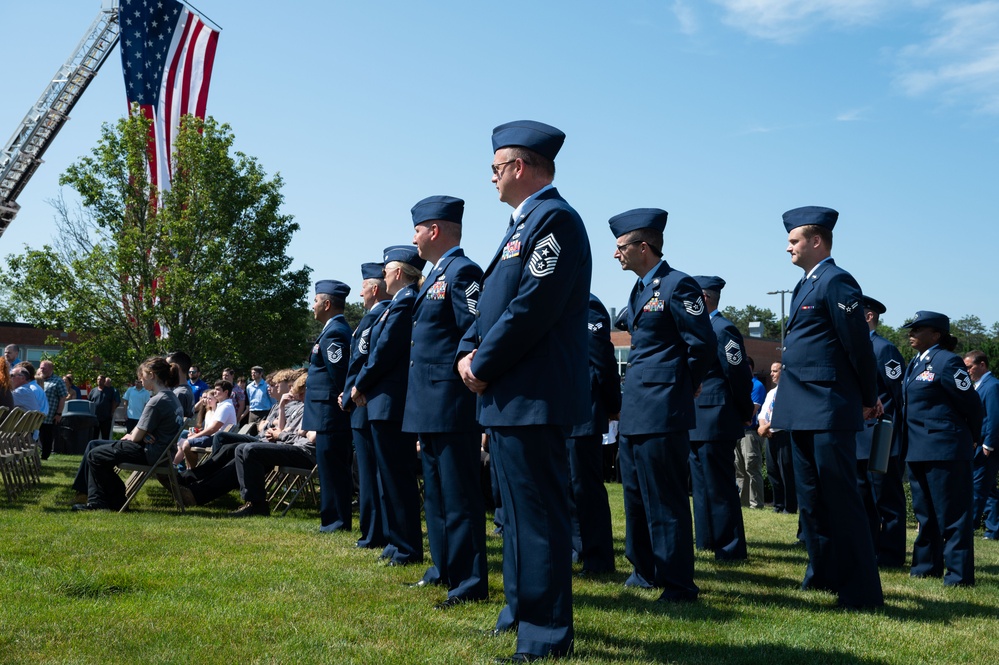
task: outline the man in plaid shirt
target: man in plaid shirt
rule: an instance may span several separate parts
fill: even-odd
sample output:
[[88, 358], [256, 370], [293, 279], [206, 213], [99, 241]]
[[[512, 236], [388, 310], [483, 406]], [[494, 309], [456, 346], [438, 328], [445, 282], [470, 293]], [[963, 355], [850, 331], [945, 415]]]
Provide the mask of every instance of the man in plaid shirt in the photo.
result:
[[61, 420], [61, 416], [68, 393], [64, 382], [61, 377], [53, 374], [54, 366], [50, 360], [42, 360], [39, 367], [44, 379], [44, 389], [49, 407], [48, 411], [39, 430], [39, 435], [42, 445], [42, 459], [47, 459], [52, 451], [56, 427]]

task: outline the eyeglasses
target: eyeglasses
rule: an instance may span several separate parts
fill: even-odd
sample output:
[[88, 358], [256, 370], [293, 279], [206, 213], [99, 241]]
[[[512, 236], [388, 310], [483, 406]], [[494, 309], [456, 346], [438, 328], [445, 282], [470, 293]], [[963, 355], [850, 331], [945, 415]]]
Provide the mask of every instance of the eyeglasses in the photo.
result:
[[640, 240], [636, 240], [625, 243], [621, 245], [616, 245], [616, 250], [619, 252], [623, 252], [628, 246], [644, 242], [644, 241]]
[[492, 175], [496, 176], [500, 175], [501, 169], [499, 168], [517, 161], [516, 159], [512, 159], [507, 161], [491, 165]]

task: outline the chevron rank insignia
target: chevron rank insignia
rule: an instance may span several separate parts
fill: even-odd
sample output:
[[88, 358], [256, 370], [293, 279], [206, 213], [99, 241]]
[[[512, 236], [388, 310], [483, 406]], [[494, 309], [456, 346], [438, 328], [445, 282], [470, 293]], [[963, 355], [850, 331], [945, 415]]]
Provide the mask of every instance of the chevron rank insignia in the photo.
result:
[[683, 303], [684, 307], [689, 314], [697, 316], [704, 312], [704, 306], [702, 297], [699, 296], [695, 301], [684, 300]]
[[743, 357], [740, 345], [734, 340], [729, 340], [725, 347], [725, 353], [727, 362], [731, 365], [737, 366], [741, 364]]
[[595, 333], [596, 332], [603, 328], [603, 323], [598, 321], [594, 323], [589, 323], [587, 324], [590, 331]]
[[530, 258], [529, 265], [529, 269], [532, 275], [539, 278], [553, 274], [555, 270], [560, 253], [560, 246], [554, 237], [551, 233], [538, 242]]
[[327, 350], [327, 356], [331, 364], [337, 364], [342, 358], [342, 347], [334, 342]]
[[973, 384], [966, 370], [960, 369], [954, 373], [955, 384], [959, 390], [966, 391], [970, 389]]
[[465, 293], [468, 310], [473, 315], [477, 314], [477, 302], [480, 291], [480, 287], [477, 282], [473, 282], [466, 288]]
[[842, 303], [838, 303], [838, 307], [848, 314], [858, 307], [859, 302], [855, 302], [850, 305], [845, 305]]
[[902, 376], [903, 366], [899, 361], [892, 359], [887, 362], [884, 367], [887, 378], [894, 380], [898, 379]]
[[358, 344], [358, 351], [360, 354], [367, 355], [369, 348], [369, 340], [371, 329], [370, 327], [362, 332], [359, 339]]

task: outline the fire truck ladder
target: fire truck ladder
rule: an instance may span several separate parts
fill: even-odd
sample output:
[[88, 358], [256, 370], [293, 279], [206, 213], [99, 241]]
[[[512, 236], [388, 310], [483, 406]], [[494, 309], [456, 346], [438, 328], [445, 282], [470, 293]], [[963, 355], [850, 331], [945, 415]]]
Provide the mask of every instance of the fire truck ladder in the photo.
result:
[[57, 72], [37, 102], [32, 106], [11, 138], [0, 153], [0, 236], [5, 231], [20, 209], [16, 199], [42, 161], [42, 156], [69, 117], [71, 112], [119, 39], [118, 0], [104, 0], [101, 11], [69, 59]]

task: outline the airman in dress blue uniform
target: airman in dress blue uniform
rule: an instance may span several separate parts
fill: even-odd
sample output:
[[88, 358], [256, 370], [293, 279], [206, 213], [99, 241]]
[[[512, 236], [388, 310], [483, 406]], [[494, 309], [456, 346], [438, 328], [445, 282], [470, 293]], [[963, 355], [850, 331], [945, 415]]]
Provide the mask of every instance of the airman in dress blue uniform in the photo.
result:
[[839, 216], [835, 210], [813, 206], [790, 210], [783, 215], [792, 262], [806, 272], [793, 293], [782, 358], [783, 366], [771, 427], [790, 431], [801, 528], [810, 557], [801, 589], [819, 589], [837, 594], [840, 606], [862, 608], [883, 606], [883, 595], [872, 542], [856, 479], [856, 433], [861, 430], [865, 419], [875, 418], [883, 412], [877, 394], [875, 358], [862, 308], [862, 291], [854, 278], [831, 260], [832, 230]]
[[339, 406], [337, 399], [343, 389], [350, 357], [351, 330], [343, 314], [346, 298], [350, 291], [349, 286], [336, 280], [321, 280], [316, 283], [313, 312], [316, 319], [324, 323], [324, 327], [311, 352], [308, 373], [302, 429], [316, 432], [316, 453], [320, 487], [321, 531], [351, 530], [353, 484], [351, 475], [352, 449], [349, 417]]
[[501, 200], [515, 209], [499, 249], [485, 270], [476, 323], [465, 333], [456, 358], [463, 381], [479, 395], [478, 418], [489, 436], [491, 460], [496, 466], [504, 509], [503, 578], [506, 603], [496, 623], [496, 631], [517, 629], [517, 651], [511, 662], [570, 655], [573, 649], [571, 541], [568, 501], [568, 465], [565, 440], [572, 427], [589, 417], [586, 321], [592, 264], [588, 237], [581, 218], [552, 186], [555, 158], [566, 136], [554, 127], [532, 121], [517, 121], [498, 126], [493, 133], [493, 179]]
[[454, 360], [461, 337], [474, 322], [482, 277], [481, 268], [465, 256], [460, 246], [464, 201], [450, 196], [432, 196], [418, 202], [412, 209], [414, 240], [420, 256], [434, 266], [416, 298], [410, 354], [408, 389], [403, 421], [403, 431], [419, 434], [424, 482], [424, 506], [432, 564], [418, 585], [441, 584], [448, 588], [448, 599], [435, 607], [445, 609], [466, 601], [485, 600], [488, 595], [484, 503], [480, 477], [481, 429], [476, 420], [476, 395], [466, 387], [455, 370]]
[[343, 409], [349, 411], [358, 472], [358, 511], [361, 536], [356, 543], [358, 548], [383, 549], [388, 542], [385, 536], [379, 496], [377, 466], [372, 435], [366, 407], [358, 407], [349, 398], [357, 374], [366, 361], [369, 351], [371, 329], [391, 300], [386, 292], [383, 276], [384, 264], [369, 262], [361, 265], [362, 285], [360, 293], [364, 306], [368, 310], [360, 321], [351, 338], [351, 356], [341, 401]]
[[753, 383], [743, 338], [737, 327], [718, 312], [718, 302], [726, 281], [716, 276], [696, 276], [695, 280], [701, 289], [711, 325], [717, 339], [717, 361], [710, 366], [695, 399], [696, 427], [689, 432], [691, 447], [689, 461], [693, 493], [694, 521], [697, 549], [712, 549], [717, 560], [743, 560], [747, 558], [747, 549], [740, 497], [735, 477], [734, 455], [736, 446], [745, 433], [745, 423], [751, 422], [755, 408], [752, 396]]
[[874, 429], [877, 419], [868, 420], [857, 436], [857, 473], [858, 487], [864, 502], [879, 567], [902, 567], [905, 561], [907, 505], [902, 480], [903, 463], [899, 446], [899, 431], [902, 425], [899, 420], [905, 362], [897, 347], [876, 332], [880, 315], [886, 312], [886, 307], [880, 302], [865, 295], [862, 300], [864, 311], [877, 364], [877, 386], [885, 417], [893, 422], [892, 445], [886, 473], [868, 471]]
[[972, 460], [982, 425], [982, 405], [963, 361], [953, 353], [957, 340], [949, 334], [949, 318], [937, 312], [919, 311], [908, 325], [910, 344], [918, 353], [908, 366], [904, 380], [903, 416], [904, 422], [902, 445], [906, 453], [913, 508], [919, 527], [912, 554], [911, 577], [943, 577], [944, 586], [971, 586], [975, 584]]
[[423, 561], [423, 542], [420, 515], [420, 500], [416, 472], [416, 435], [401, 431], [407, 393], [413, 314], [417, 291], [422, 284], [421, 271], [426, 263], [410, 244], [387, 247], [383, 253], [386, 289], [393, 299], [371, 329], [368, 357], [355, 378], [350, 397], [357, 406], [366, 406], [372, 432], [381, 490], [383, 527], [388, 543], [380, 556], [392, 565], [406, 565]]
[[629, 210], [610, 219], [609, 224], [617, 243], [614, 255], [624, 268], [640, 276], [629, 298], [628, 321], [632, 343], [625, 375], [620, 426], [620, 464], [626, 516], [626, 556], [635, 568], [625, 586], [662, 589], [661, 601], [696, 601], [699, 590], [694, 581], [694, 547], [690, 506], [687, 491], [687, 460], [690, 453], [689, 430], [695, 427], [694, 393], [716, 360], [717, 343], [699, 285], [688, 275], [672, 268], [662, 257], [662, 233], [667, 221], [667, 212], [658, 208]]
[[611, 512], [607, 493], [603, 479], [603, 435], [609, 431], [609, 420], [618, 420], [621, 407], [621, 385], [614, 348], [610, 335], [610, 316], [603, 304], [595, 295], [590, 293], [588, 327], [589, 376], [591, 415], [586, 422], [573, 428], [568, 448], [573, 506], [573, 549], [582, 565], [582, 575], [613, 572], [615, 568]]

